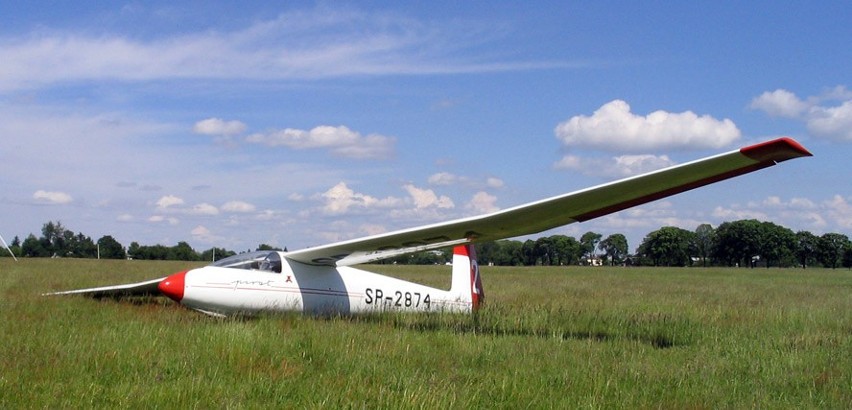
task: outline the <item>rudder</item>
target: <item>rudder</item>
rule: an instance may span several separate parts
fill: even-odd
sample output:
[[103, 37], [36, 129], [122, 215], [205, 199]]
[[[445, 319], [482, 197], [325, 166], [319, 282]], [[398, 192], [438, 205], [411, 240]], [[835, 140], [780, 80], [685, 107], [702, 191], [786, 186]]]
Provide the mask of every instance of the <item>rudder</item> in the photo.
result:
[[477, 310], [485, 300], [485, 296], [481, 280], [478, 263], [477, 264], [475, 248], [473, 244], [467, 244], [454, 247], [453, 258], [453, 266], [451, 292], [460, 295], [465, 301], [469, 301], [473, 311]]

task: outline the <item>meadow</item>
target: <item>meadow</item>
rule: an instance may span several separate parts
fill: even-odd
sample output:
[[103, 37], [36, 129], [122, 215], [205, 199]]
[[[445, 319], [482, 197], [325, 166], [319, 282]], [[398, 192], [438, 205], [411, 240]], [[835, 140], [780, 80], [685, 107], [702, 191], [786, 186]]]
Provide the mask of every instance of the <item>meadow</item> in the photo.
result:
[[[353, 407], [410, 408], [628, 407], [683, 408], [751, 407], [774, 408], [852, 408], [852, 271], [828, 270], [697, 268], [481, 267], [487, 303], [477, 315], [401, 314], [319, 318], [293, 314], [218, 320], [183, 308], [164, 298], [102, 299], [39, 296], [42, 292], [152, 279], [193, 266], [184, 262], [28, 259], [17, 262], [0, 257], [0, 408], [158, 407], [162, 408]], [[448, 266], [381, 266], [367, 269], [436, 286], [449, 287]]]

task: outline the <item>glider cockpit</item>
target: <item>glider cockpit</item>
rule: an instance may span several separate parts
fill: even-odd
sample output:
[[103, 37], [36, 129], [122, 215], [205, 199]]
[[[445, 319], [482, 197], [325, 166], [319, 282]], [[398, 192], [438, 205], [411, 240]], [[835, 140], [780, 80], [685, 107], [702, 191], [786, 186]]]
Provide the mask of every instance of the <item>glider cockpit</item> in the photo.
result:
[[211, 264], [210, 266], [228, 268], [250, 270], [278, 273], [282, 273], [282, 259], [279, 251], [255, 251], [232, 256], [222, 259]]

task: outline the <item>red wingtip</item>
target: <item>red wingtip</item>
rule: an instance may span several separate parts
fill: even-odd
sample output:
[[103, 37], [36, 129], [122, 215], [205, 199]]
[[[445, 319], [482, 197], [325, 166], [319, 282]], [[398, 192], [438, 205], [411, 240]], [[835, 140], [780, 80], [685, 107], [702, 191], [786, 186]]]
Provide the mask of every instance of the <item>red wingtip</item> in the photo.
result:
[[184, 296], [185, 282], [185, 276], [188, 271], [183, 271], [169, 276], [159, 283], [158, 288], [161, 292], [176, 302], [180, 303]]
[[759, 162], [765, 162], [770, 161], [779, 162], [795, 158], [814, 155], [792, 138], [786, 137], [781, 138], [753, 145], [740, 149], [741, 153]]

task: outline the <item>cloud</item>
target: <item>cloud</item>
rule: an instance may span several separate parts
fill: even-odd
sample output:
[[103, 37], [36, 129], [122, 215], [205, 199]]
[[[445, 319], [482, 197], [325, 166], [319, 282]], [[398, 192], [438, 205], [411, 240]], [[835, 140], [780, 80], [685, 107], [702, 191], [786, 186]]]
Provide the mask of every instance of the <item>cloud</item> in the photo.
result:
[[486, 180], [486, 186], [490, 188], [499, 188], [497, 189], [504, 187], [505, 184], [503, 180], [499, 178], [493, 177], [488, 177]]
[[304, 149], [327, 149], [334, 155], [341, 157], [356, 159], [386, 159], [392, 157], [396, 138], [373, 134], [364, 136], [344, 126], [319, 126], [309, 130], [302, 130], [289, 128], [282, 130], [271, 131], [264, 133], [255, 133], [246, 138], [247, 142], [267, 145], [272, 147], [281, 146], [299, 150]]
[[371, 208], [387, 208], [402, 203], [399, 199], [391, 197], [383, 199], [379, 199], [365, 194], [357, 193], [348, 187], [344, 182], [341, 182], [320, 195], [325, 201], [323, 208], [324, 213], [335, 215], [346, 213], [352, 208], [370, 209]]
[[827, 211], [828, 217], [833, 221], [835, 226], [844, 228], [845, 229], [852, 229], [852, 205], [850, 201], [840, 195], [834, 195], [830, 200], [824, 201], [822, 205]]
[[55, 204], [59, 205], [68, 204], [74, 201], [73, 200], [72, 196], [68, 194], [63, 192], [38, 190], [32, 195], [33, 199], [40, 203]]
[[162, 210], [167, 208], [179, 206], [184, 204], [185, 202], [184, 200], [178, 197], [171, 195], [167, 195], [162, 197], [156, 202], [157, 208]]
[[176, 218], [172, 217], [167, 217], [160, 215], [154, 215], [148, 218], [148, 222], [157, 223], [166, 222], [170, 225], [178, 225], [180, 222], [180, 220]]
[[448, 186], [452, 185], [463, 184], [469, 187], [484, 188], [493, 188], [498, 189], [504, 187], [505, 183], [502, 179], [494, 177], [487, 177], [484, 181], [462, 176], [460, 176], [447, 172], [439, 172], [428, 177], [427, 182], [429, 185], [438, 186]]
[[478, 214], [492, 213], [498, 211], [500, 208], [496, 206], [497, 197], [481, 191], [475, 194], [471, 200], [465, 207], [474, 211]]
[[455, 206], [452, 200], [446, 196], [439, 196], [429, 189], [421, 189], [409, 184], [408, 184], [403, 187], [409, 194], [413, 200], [416, 208], [419, 209], [434, 207], [439, 208], [452, 208]]
[[220, 236], [214, 235], [208, 228], [202, 225], [198, 225], [190, 231], [190, 233], [194, 239], [207, 244], [220, 242], [225, 239]]
[[582, 158], [577, 156], [569, 155], [565, 156], [561, 160], [554, 164], [554, 168], [574, 171], [579, 172], [585, 175], [612, 178], [621, 178], [646, 173], [674, 165], [675, 163], [665, 155], [659, 156], [647, 155], [625, 155], [613, 157], [609, 160], [598, 158], [588, 157]]
[[[852, 91], [847, 90], [845, 86], [837, 86], [819, 95], [802, 99], [790, 91], [782, 89], [764, 93], [752, 100], [750, 108], [763, 111], [772, 116], [795, 119], [805, 122], [808, 131], [815, 136], [840, 141], [852, 141]], [[826, 102], [839, 102], [839, 104], [832, 106], [825, 105]]]
[[568, 147], [583, 147], [611, 151], [638, 151], [658, 149], [688, 149], [721, 148], [740, 138], [740, 131], [730, 119], [718, 120], [707, 115], [699, 116], [692, 112], [672, 113], [660, 110], [645, 116], [632, 114], [629, 104], [621, 100], [614, 100], [602, 106], [590, 116], [579, 115], [559, 124], [555, 130], [556, 137]]
[[810, 132], [815, 135], [843, 141], [852, 141], [852, 100], [843, 102], [840, 106], [834, 107], [813, 107], [809, 113], [807, 121], [807, 127]]
[[362, 13], [319, 7], [313, 10], [284, 13], [273, 19], [258, 21], [248, 26], [230, 31], [207, 30], [142, 40], [119, 35], [51, 30], [38, 31], [25, 35], [0, 37], [0, 92], [36, 88], [53, 84], [107, 79], [126, 82], [207, 79], [296, 80], [371, 75], [405, 75], [492, 72], [579, 66], [572, 63], [482, 61], [466, 55], [467, 48], [505, 36], [505, 31], [482, 24], [425, 22], [389, 14]]
[[254, 205], [243, 201], [230, 201], [222, 205], [221, 210], [225, 212], [236, 213], [248, 213], [253, 212], [257, 209]]
[[803, 114], [810, 108], [811, 105], [800, 99], [794, 94], [786, 90], [780, 89], [770, 92], [765, 92], [751, 101], [750, 108], [761, 110], [773, 116], [796, 118]]
[[459, 181], [459, 177], [451, 173], [445, 172], [441, 172], [432, 175], [428, 178], [427, 182], [431, 185], [453, 185]]
[[210, 204], [206, 203], [201, 203], [193, 206], [188, 212], [189, 214], [194, 215], [205, 215], [210, 216], [219, 214], [218, 208]]
[[193, 132], [198, 134], [216, 136], [231, 136], [238, 135], [244, 132], [247, 128], [245, 124], [239, 121], [234, 120], [230, 121], [226, 121], [218, 118], [210, 118], [196, 122], [193, 128]]

